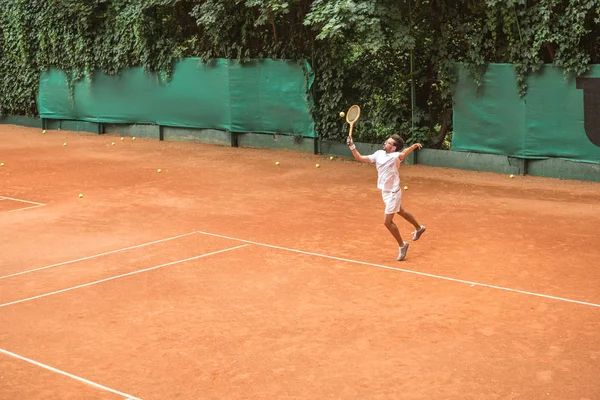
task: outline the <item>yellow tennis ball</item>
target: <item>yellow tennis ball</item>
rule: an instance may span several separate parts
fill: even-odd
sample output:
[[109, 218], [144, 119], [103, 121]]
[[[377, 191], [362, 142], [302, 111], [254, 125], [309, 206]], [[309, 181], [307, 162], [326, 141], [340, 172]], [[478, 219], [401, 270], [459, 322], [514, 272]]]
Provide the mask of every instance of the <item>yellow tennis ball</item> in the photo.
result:
[[319, 168], [321, 166], [318, 164], [316, 164], [316, 168]]
[[340, 118], [344, 118], [345, 117], [345, 113], [344, 112], [340, 112], [339, 114]]
[[508, 177], [513, 178], [514, 178], [514, 175], [512, 174]]
[[157, 172], [160, 173], [161, 173], [161, 169], [158, 169]]
[[329, 159], [332, 160], [335, 158], [332, 156], [330, 156]]
[[4, 165], [4, 163], [0, 163], [0, 167], [3, 167]]
[[66, 141], [64, 144], [63, 142], [63, 146], [67, 146], [67, 145]]
[[44, 130], [43, 129], [42, 134], [45, 134], [46, 132], [46, 130]]
[[111, 142], [111, 145], [114, 146], [116, 144], [113, 142]]
[[121, 137], [120, 140], [123, 141], [124, 139], [124, 137]]
[[133, 137], [132, 140], [136, 140], [136, 137]]
[[277, 166], [281, 164], [277, 161], [276, 163], [275, 161], [275, 165], [277, 165]]
[[408, 190], [408, 186], [404, 186], [404, 190]]
[[83, 198], [83, 194], [80, 193], [79, 196], [79, 198]]

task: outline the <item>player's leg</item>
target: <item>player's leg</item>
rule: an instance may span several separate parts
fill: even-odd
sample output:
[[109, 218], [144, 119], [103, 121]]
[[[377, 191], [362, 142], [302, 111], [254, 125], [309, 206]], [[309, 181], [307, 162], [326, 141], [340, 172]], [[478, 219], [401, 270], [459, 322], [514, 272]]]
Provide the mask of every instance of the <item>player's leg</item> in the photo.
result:
[[407, 210], [404, 208], [402, 206], [398, 212], [398, 214], [410, 223], [415, 227], [416, 231], [413, 232], [413, 236], [412, 240], [415, 241], [419, 239], [420, 237], [424, 232], [426, 228], [426, 227], [419, 224], [411, 213]]
[[399, 246], [401, 247], [405, 244], [398, 229], [395, 223], [393, 222], [394, 214], [385, 214], [384, 220], [384, 224], [387, 229], [389, 230], [392, 235], [397, 241]]
[[399, 191], [395, 193], [391, 192], [382, 192], [382, 196], [386, 207], [385, 211], [384, 224], [396, 240], [399, 248], [398, 262], [405, 258], [408, 247], [408, 242], [403, 241], [402, 237], [396, 225], [393, 220], [395, 213], [398, 213], [400, 209], [401, 192]]

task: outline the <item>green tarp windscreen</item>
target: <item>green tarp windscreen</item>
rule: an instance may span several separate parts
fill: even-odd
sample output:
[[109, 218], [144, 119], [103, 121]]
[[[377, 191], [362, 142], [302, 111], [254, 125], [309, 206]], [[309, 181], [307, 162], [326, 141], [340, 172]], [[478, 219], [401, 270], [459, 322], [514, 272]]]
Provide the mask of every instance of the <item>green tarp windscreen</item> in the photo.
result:
[[[513, 66], [508, 64], [490, 64], [483, 77], [483, 82], [478, 91], [474, 82], [465, 69], [459, 66], [457, 83], [453, 87], [453, 132], [452, 151], [468, 151], [534, 159], [555, 157], [580, 162], [600, 163], [600, 147], [593, 144], [586, 134], [584, 126], [584, 91], [576, 87], [576, 79], [566, 79], [561, 68], [548, 65], [527, 77], [528, 90], [524, 97], [520, 98], [517, 91], [516, 77]], [[595, 64], [585, 77], [600, 77], [600, 66]]]
[[117, 76], [109, 76], [97, 71], [91, 80], [85, 79], [76, 83], [72, 97], [64, 71], [51, 70], [41, 73], [38, 103], [39, 113], [42, 118], [109, 123], [143, 123], [177, 127], [218, 129], [236, 132], [250, 132], [299, 135], [306, 137], [315, 137], [314, 123], [310, 113], [312, 101], [310, 91], [313, 80], [313, 74], [307, 61], [257, 60], [242, 64], [234, 60], [218, 59], [206, 64], [197, 59], [183, 59], [176, 64], [171, 81], [167, 83], [160, 83], [156, 74], [148, 74], [141, 67], [126, 70]]

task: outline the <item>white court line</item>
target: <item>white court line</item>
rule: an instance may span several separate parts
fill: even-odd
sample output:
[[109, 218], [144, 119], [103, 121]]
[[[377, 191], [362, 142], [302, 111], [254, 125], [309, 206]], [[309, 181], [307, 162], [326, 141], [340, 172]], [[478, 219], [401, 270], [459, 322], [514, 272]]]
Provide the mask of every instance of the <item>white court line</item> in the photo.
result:
[[343, 258], [304, 251], [266, 244], [242, 239], [201, 231], [196, 233], [217, 237], [234, 240], [245, 243], [277, 249], [308, 255], [330, 259], [385, 269], [393, 270], [401, 272], [423, 276], [438, 279], [477, 286], [523, 294], [555, 300], [600, 308], [600, 304], [575, 300], [532, 292], [505, 287], [453, 278], [437, 275], [411, 270], [393, 267]]
[[22, 202], [30, 204], [39, 205], [45, 205], [45, 204], [37, 202], [30, 201], [19, 199], [4, 196], [0, 196], [2, 199], [11, 200], [19, 202]]
[[37, 205], [23, 208], [16, 209], [8, 211], [10, 213], [18, 211], [21, 211], [28, 210], [45, 206], [45, 204], [41, 204]]
[[92, 386], [102, 390], [116, 394], [122, 396], [127, 399], [136, 400], [141, 400], [141, 399], [105, 386], [99, 384], [91, 381], [55, 368], [30, 359], [0, 348], [0, 353], [13, 357], [32, 364], [42, 368], [68, 377]]
[[0, 200], [10, 200], [29, 204], [33, 204], [35, 206], [25, 207], [21, 208], [8, 211], [8, 212], [12, 212], [21, 211], [27, 210], [40, 207], [45, 206], [45, 204], [36, 202], [19, 199], [4, 196], [0, 196]]
[[60, 290], [24, 299], [2, 304], [0, 304], [0, 308], [33, 300], [81, 288], [86, 287], [105, 282], [153, 270], [168, 266], [190, 261], [209, 256], [249, 246], [247, 245], [243, 245], [237, 246], [226, 249], [204, 254], [181, 260], [171, 262], [148, 268], [131, 272], [108, 278]]
[[46, 266], [19, 272], [4, 276], [0, 276], [0, 280], [7, 278], [25, 274], [33, 272], [47, 269], [91, 259], [107, 255], [125, 251], [168, 241], [191, 235], [196, 234], [195, 232], [188, 233], [176, 236], [141, 244], [119, 249], [111, 251], [84, 257], [69, 261], [54, 264]]

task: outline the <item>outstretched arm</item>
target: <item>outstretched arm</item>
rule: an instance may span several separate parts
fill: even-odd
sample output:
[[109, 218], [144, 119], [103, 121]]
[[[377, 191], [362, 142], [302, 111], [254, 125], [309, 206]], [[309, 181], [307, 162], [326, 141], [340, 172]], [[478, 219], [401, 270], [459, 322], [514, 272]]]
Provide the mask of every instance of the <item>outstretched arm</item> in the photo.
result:
[[400, 152], [398, 158], [402, 161], [406, 157], [413, 151], [416, 149], [420, 149], [423, 147], [422, 144], [418, 143], [416, 143]]
[[371, 163], [370, 159], [366, 156], [362, 156], [358, 151], [355, 146], [351, 137], [349, 136], [348, 136], [346, 141], [355, 159], [358, 161], [366, 163]]

